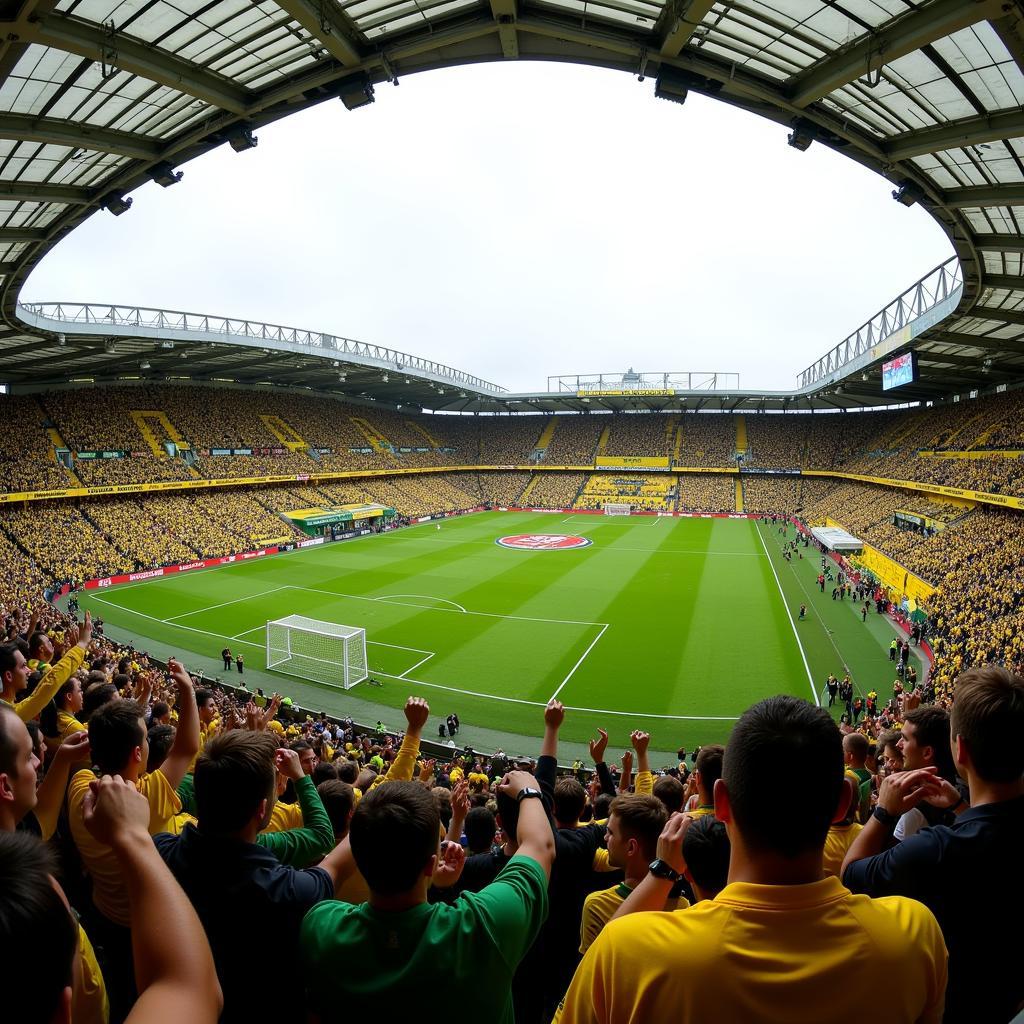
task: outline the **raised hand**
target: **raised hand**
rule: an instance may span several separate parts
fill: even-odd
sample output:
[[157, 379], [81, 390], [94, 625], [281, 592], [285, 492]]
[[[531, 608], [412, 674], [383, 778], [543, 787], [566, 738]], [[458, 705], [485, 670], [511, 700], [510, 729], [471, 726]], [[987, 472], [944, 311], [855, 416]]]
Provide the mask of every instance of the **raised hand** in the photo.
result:
[[169, 658], [167, 662], [167, 666], [169, 674], [179, 689], [191, 689], [193, 685], [192, 679], [188, 672], [180, 662], [174, 658]]
[[682, 851], [682, 840], [693, 819], [688, 815], [678, 812], [671, 815], [666, 823], [658, 840], [656, 851], [657, 858], [662, 860], [681, 873], [685, 870], [686, 866]]
[[632, 747], [636, 751], [638, 758], [642, 758], [646, 755], [650, 740], [650, 734], [639, 730], [634, 730], [630, 736]]
[[87, 731], [77, 731], [67, 736], [54, 755], [55, 761], [59, 759], [68, 764], [73, 764], [87, 759], [90, 755], [89, 737]]
[[408, 725], [407, 732], [416, 736], [420, 734], [429, 717], [429, 703], [423, 698], [410, 696], [405, 705], [404, 712]]
[[85, 825], [92, 836], [100, 842], [113, 847], [136, 836], [143, 837], [148, 841], [150, 813], [149, 802], [135, 787], [119, 776], [105, 775], [90, 783], [90, 790], [85, 796], [83, 806]]
[[84, 616], [84, 622], [78, 638], [76, 642], [87, 649], [92, 639], [93, 627], [91, 612], [87, 609]]
[[546, 706], [544, 714], [545, 726], [558, 731], [564, 720], [565, 714], [563, 703], [553, 698]]
[[624, 751], [621, 757], [622, 771], [624, 777], [632, 773], [633, 759], [633, 755], [632, 751]]
[[511, 798], [516, 799], [522, 790], [528, 788], [539, 788], [536, 778], [528, 771], [516, 770], [506, 774], [498, 785], [498, 790]]
[[596, 765], [604, 762], [605, 752], [608, 742], [608, 732], [602, 728], [598, 728], [599, 739], [589, 741], [589, 748], [591, 756]]
[[275, 753], [275, 766], [280, 774], [284, 777], [291, 780], [298, 780], [305, 775], [297, 752], [287, 748], [279, 748]]
[[877, 805], [893, 815], [902, 815], [927, 798], [934, 796], [941, 798], [942, 790], [939, 785], [940, 781], [936, 776], [937, 768], [933, 766], [900, 773], [885, 777], [879, 790]]
[[459, 842], [445, 841], [441, 846], [432, 880], [434, 885], [440, 888], [446, 888], [455, 884], [460, 878], [466, 859], [465, 851]]
[[426, 784], [430, 783], [434, 776], [435, 768], [436, 763], [434, 759], [427, 759], [422, 762], [420, 770], [420, 781]]
[[453, 786], [451, 794], [451, 802], [453, 818], [464, 821], [470, 809], [469, 786], [467, 779], [461, 779]]

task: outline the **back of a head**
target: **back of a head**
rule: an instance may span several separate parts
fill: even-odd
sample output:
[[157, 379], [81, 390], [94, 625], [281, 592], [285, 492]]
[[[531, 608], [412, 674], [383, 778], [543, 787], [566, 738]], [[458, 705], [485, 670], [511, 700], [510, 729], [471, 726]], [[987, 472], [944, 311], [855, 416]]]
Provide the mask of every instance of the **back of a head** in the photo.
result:
[[700, 773], [699, 785], [709, 799], [713, 799], [714, 784], [722, 775], [725, 748], [717, 744], [710, 744], [701, 748], [695, 763], [695, 770]]
[[919, 747], [928, 746], [933, 747], [933, 763], [938, 769], [940, 776], [952, 782], [956, 780], [957, 774], [950, 744], [950, 716], [946, 710], [936, 705], [922, 705], [907, 712], [904, 717], [904, 722], [914, 725], [916, 743]]
[[[8, 966], [13, 971], [16, 963], [17, 979], [9, 978], [8, 998], [17, 1001], [20, 1011], [13, 1004], [7, 1004], [12, 1018], [27, 1024], [47, 1022], [57, 1017], [67, 988], [73, 984], [73, 965], [78, 937], [77, 928], [68, 909], [52, 881], [57, 867], [52, 853], [38, 838], [26, 832], [0, 832], [0, 948], [7, 950]], [[26, 1002], [21, 1003], [16, 994], [21, 993]]]
[[358, 868], [372, 891], [384, 895], [406, 893], [414, 888], [431, 858], [439, 850], [440, 820], [435, 800], [423, 786], [415, 782], [395, 781], [376, 788], [361, 800], [353, 816], [349, 833], [352, 852]]
[[350, 815], [355, 805], [355, 794], [352, 786], [336, 778], [332, 778], [322, 782], [317, 786], [317, 790], [327, 814], [331, 821], [333, 831], [336, 837], [343, 837], [348, 832]]
[[147, 773], [156, 771], [164, 762], [173, 743], [176, 729], [171, 725], [159, 724], [150, 728], [148, 732], [148, 744], [149, 748], [146, 769]]
[[981, 780], [992, 783], [1014, 783], [1024, 774], [1024, 746], [1020, 739], [1024, 731], [1024, 678], [998, 666], [986, 666], [967, 670], [957, 678], [950, 726], [952, 737], [961, 737], [966, 745], [973, 769]]
[[83, 721], [89, 721], [98, 709], [111, 702], [117, 698], [117, 688], [111, 683], [105, 681], [92, 683], [85, 686], [81, 716]]
[[593, 820], [598, 821], [602, 821], [607, 820], [614, 797], [613, 794], [603, 792], [598, 794], [593, 803]]
[[359, 776], [359, 767], [355, 761], [346, 759], [334, 762], [337, 772], [337, 777], [342, 781], [354, 786]]
[[653, 787], [653, 795], [662, 802], [669, 814], [675, 813], [682, 810], [685, 797], [685, 787], [678, 779], [669, 775], [658, 778]]
[[682, 851], [690, 876], [698, 887], [707, 894], [715, 895], [727, 885], [731, 848], [725, 825], [712, 815], [702, 815], [691, 820], [683, 837]]
[[200, 830], [207, 833], [232, 834], [241, 831], [258, 811], [261, 800], [272, 800], [276, 779], [274, 756], [277, 748], [275, 739], [270, 734], [247, 731], [231, 731], [215, 737], [207, 743], [197, 759], [194, 775], [195, 796]]
[[575, 778], [568, 776], [562, 776], [556, 782], [554, 790], [554, 807], [555, 817], [558, 822], [573, 825], [579, 820], [586, 802], [586, 794], [581, 784]]
[[[723, 774], [734, 824], [748, 848], [792, 858], [823, 847], [838, 801], [844, 770], [842, 742], [838, 728], [826, 710], [791, 696], [774, 696], [751, 706], [740, 718], [731, 735], [724, 759]], [[780, 813], [778, 802], [778, 765], [792, 766], [798, 773], [798, 788], [788, 813]]]
[[464, 827], [467, 843], [467, 853], [483, 853], [488, 851], [493, 844], [496, 830], [496, 823], [494, 815], [486, 807], [479, 806], [470, 808], [465, 820]]
[[623, 839], [636, 839], [643, 856], [648, 862], [655, 860], [657, 842], [668, 818], [668, 814], [662, 802], [652, 795], [627, 794], [616, 797], [611, 803], [610, 815], [616, 819], [618, 830]]
[[89, 718], [88, 729], [92, 762], [102, 774], [122, 774], [127, 766], [133, 750], [142, 744], [145, 733], [141, 707], [134, 701], [112, 700], [99, 707]]
[[446, 829], [450, 824], [452, 816], [452, 806], [451, 791], [440, 786], [435, 786], [430, 791], [431, 798], [433, 799], [437, 808], [440, 820]]
[[850, 755], [852, 762], [856, 765], [863, 766], [870, 750], [870, 746], [866, 736], [859, 732], [853, 732], [845, 735], [842, 740], [842, 746], [844, 751]]

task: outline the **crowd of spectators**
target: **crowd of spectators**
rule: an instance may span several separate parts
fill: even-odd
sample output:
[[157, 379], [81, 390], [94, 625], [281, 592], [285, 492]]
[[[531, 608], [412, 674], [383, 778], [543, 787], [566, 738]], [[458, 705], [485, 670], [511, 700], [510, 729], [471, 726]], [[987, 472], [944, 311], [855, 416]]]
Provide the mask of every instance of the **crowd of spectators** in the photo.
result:
[[501, 506], [515, 505], [531, 480], [530, 473], [520, 472], [494, 471], [476, 475], [475, 493], [479, 494], [482, 501]]
[[550, 465], [593, 465], [597, 452], [598, 442], [605, 427], [609, 425], [609, 418], [604, 416], [581, 414], [573, 415], [556, 415], [554, 432], [545, 450], [544, 463]]
[[142, 484], [161, 481], [181, 481], [195, 478], [181, 458], [159, 457], [138, 453], [121, 458], [95, 459], [75, 459], [73, 463], [74, 471], [83, 486], [93, 487]]
[[669, 474], [653, 474], [646, 476], [631, 474], [627, 476], [620, 473], [596, 473], [589, 477], [574, 506], [581, 509], [600, 509], [607, 503], [626, 503], [636, 509], [659, 511], [675, 511], [678, 489], [677, 479]]
[[631, 456], [661, 458], [672, 456], [676, 431], [679, 420], [678, 415], [647, 413], [634, 414], [626, 413], [617, 413], [603, 421], [610, 421], [610, 430], [607, 443], [603, 451], [604, 456]]
[[705, 468], [734, 466], [737, 447], [736, 424], [735, 417], [727, 414], [707, 414], [693, 413], [680, 417], [681, 443], [674, 462], [679, 466]]
[[532, 507], [571, 508], [587, 478], [587, 474], [564, 472], [542, 472], [537, 474], [536, 481], [526, 494], [526, 501]]
[[38, 599], [29, 606], [1, 591], [5, 639], [0, 658], [0, 945], [26, 951], [8, 982], [18, 1021], [256, 1021], [347, 1020], [424, 1007], [442, 982], [444, 1002], [466, 1019], [556, 1024], [723, 1020], [850, 1021], [851, 968], [891, 980], [874, 1015], [885, 1021], [1005, 1022], [1024, 1001], [1018, 933], [998, 926], [1024, 909], [1019, 863], [1024, 806], [1024, 677], [987, 665], [961, 674], [936, 705], [923, 702], [921, 689], [901, 694], [854, 728], [797, 697], [769, 697], [743, 712], [724, 746], [705, 746], [662, 773], [651, 771], [648, 734], [634, 730], [620, 766], [610, 757], [606, 730], [590, 741], [590, 759], [559, 769], [559, 733], [568, 712], [556, 699], [537, 711], [537, 754], [526, 761], [459, 750], [434, 758], [422, 750], [432, 724], [428, 702], [411, 696], [398, 734], [295, 710], [278, 694], [209, 688], [172, 658], [164, 666], [77, 623]]
[[747, 442], [747, 451], [743, 464], [769, 468], [799, 468], [805, 465], [808, 445], [812, 443], [812, 438], [818, 417], [807, 415], [784, 415], [763, 414], [744, 416]]
[[699, 474], [680, 474], [679, 481], [678, 511], [689, 512], [726, 513], [736, 511], [736, 477], [730, 475], [701, 473]]
[[73, 478], [57, 460], [53, 443], [45, 429], [46, 415], [34, 396], [21, 396], [5, 395], [0, 403], [0, 490], [13, 491], [52, 489], [63, 489], [77, 484]]
[[796, 476], [790, 477], [761, 476], [748, 474], [742, 476], [743, 503], [745, 512], [773, 513], [783, 511], [793, 513], [801, 507], [801, 485], [804, 479]]

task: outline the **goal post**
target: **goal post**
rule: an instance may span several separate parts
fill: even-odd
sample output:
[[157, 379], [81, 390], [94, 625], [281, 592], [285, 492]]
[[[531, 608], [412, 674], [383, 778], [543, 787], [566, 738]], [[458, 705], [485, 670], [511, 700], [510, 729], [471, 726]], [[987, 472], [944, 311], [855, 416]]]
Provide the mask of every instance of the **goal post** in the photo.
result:
[[629, 516], [631, 513], [631, 505], [627, 503], [615, 503], [609, 502], [603, 504], [603, 511], [605, 515], [614, 516]]
[[284, 618], [266, 622], [266, 669], [348, 689], [368, 678], [365, 632], [363, 628], [318, 620], [300, 615], [291, 615]]

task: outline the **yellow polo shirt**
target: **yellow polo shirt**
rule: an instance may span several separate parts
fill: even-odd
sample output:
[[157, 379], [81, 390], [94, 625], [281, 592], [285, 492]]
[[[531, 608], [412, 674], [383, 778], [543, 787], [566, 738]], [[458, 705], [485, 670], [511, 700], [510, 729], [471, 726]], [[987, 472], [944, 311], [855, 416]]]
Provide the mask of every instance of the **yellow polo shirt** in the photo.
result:
[[554, 1019], [557, 1024], [650, 1024], [654, 1022], [757, 1021], [761, 1024], [864, 1024], [864, 1002], [847, 996], [852, 968], [858, 976], [899, 978], [899, 984], [886, 987], [885, 1013], [887, 1024], [938, 1023], [942, 1017], [948, 958], [938, 923], [925, 905], [903, 897], [872, 898], [851, 894], [836, 877], [828, 877], [809, 885], [770, 886], [741, 883], [729, 884], [714, 900], [704, 901], [682, 913], [640, 913], [610, 922], [587, 952]]
[[[581, 924], [580, 954], [586, 952], [632, 891], [624, 882], [615, 886], [588, 894], [584, 903]], [[688, 909], [690, 905], [686, 899], [681, 897], [678, 902], [677, 911]]]
[[825, 840], [823, 868], [826, 874], [839, 877], [842, 864], [850, 847], [863, 827], [859, 822], [848, 825], [831, 827]]
[[269, 822], [263, 831], [270, 833], [282, 832], [303, 827], [303, 819], [301, 809], [298, 803], [285, 803], [278, 801], [274, 805]]
[[[87, 829], [84, 822], [83, 803], [90, 784], [96, 777], [91, 770], [79, 770], [70, 780], [67, 795], [68, 814], [72, 836], [81, 856], [83, 864], [93, 881], [93, 900], [97, 909], [113, 922], [127, 927], [130, 922], [127, 893], [122, 883], [120, 866], [111, 848], [96, 840]], [[137, 790], [148, 799], [150, 807], [149, 831], [151, 835], [180, 831], [175, 822], [175, 816], [181, 812], [181, 801], [160, 769], [152, 773], [143, 774], [137, 781]]]

